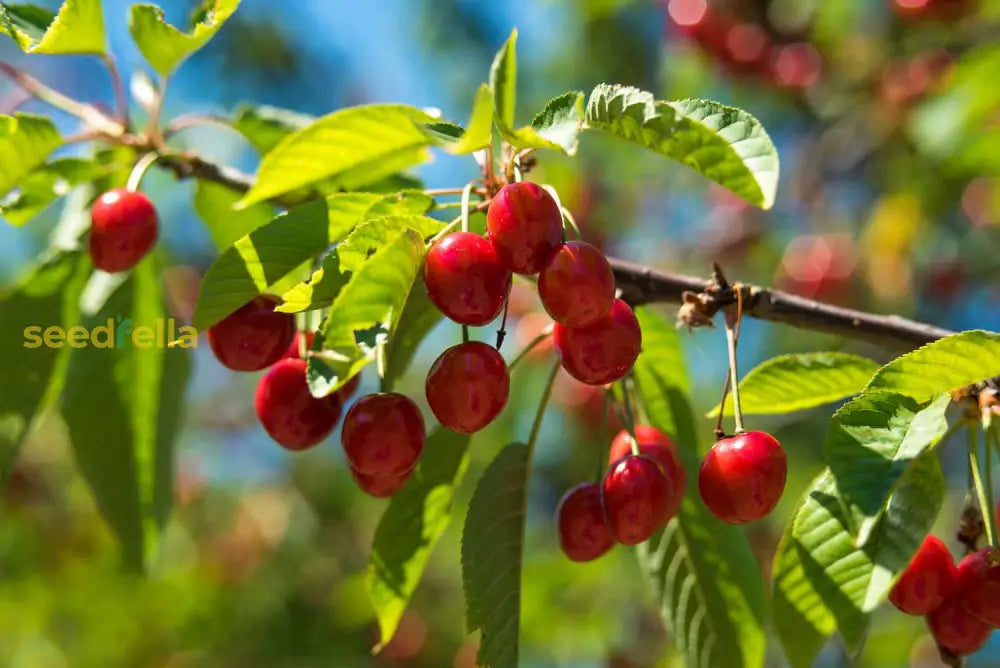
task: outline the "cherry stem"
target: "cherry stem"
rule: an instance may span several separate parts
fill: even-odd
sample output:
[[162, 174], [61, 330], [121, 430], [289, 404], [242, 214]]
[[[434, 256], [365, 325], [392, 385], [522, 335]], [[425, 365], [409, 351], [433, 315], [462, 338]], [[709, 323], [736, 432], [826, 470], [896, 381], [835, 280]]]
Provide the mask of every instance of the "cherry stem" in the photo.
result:
[[721, 439], [726, 435], [722, 425], [725, 413], [725, 408], [726, 400], [728, 396], [731, 383], [731, 375], [727, 373], [725, 380], [721, 398], [714, 433], [717, 440]]
[[532, 426], [529, 438], [528, 447], [528, 458], [529, 462], [533, 458], [533, 454], [545, 413], [551, 394], [556, 375], [560, 367], [557, 361], [553, 366], [546, 383]]
[[143, 177], [149, 168], [160, 156], [156, 151], [150, 151], [142, 156], [136, 163], [128, 178], [126, 185], [126, 189], [130, 191], [137, 191]]
[[509, 282], [506, 296], [504, 302], [502, 319], [500, 327], [497, 331], [496, 345], [495, 346], [498, 351], [500, 350], [505, 339], [506, 335], [506, 327], [508, 315], [510, 294], [512, 287], [512, 282]]
[[429, 244], [432, 244], [452, 231], [462, 222], [462, 217], [460, 216], [447, 223], [431, 240]]
[[[739, 394], [739, 378], [737, 362], [737, 348], [742, 319], [742, 287], [738, 284], [733, 284], [737, 297], [737, 306], [734, 323], [728, 310], [724, 315], [724, 320], [726, 332], [728, 353], [729, 357], [730, 377], [729, 385], [733, 396], [733, 408], [736, 434], [745, 432]], [[724, 404], [720, 409], [724, 409]]]
[[473, 183], [469, 181], [462, 190], [461, 207], [461, 229], [464, 233], [469, 231], [469, 206], [471, 194], [473, 187]]
[[127, 129], [130, 124], [129, 119], [128, 100], [126, 95], [124, 83], [115, 59], [113, 55], [107, 53], [100, 56], [101, 59], [108, 71], [111, 79], [113, 91], [115, 98], [120, 120]]
[[462, 335], [462, 339], [463, 343], [468, 343], [470, 339], [469, 338], [469, 329], [467, 325], [463, 324], [461, 327]]
[[596, 449], [597, 453], [597, 457], [595, 475], [595, 480], [599, 482], [602, 478], [607, 467], [606, 462], [608, 456], [606, 453], [609, 444], [608, 431], [608, 417], [611, 407], [611, 393], [605, 390], [602, 400], [602, 410], [599, 435], [598, 445]]
[[622, 392], [623, 402], [623, 414], [627, 430], [631, 438], [631, 450], [633, 455], [640, 455], [639, 445], [635, 430], [634, 415], [627, 386], [624, 378], [620, 383], [620, 387]]
[[422, 193], [429, 196], [454, 195], [462, 194], [465, 188], [438, 188], [436, 189], [424, 189]]
[[531, 351], [552, 335], [551, 326], [538, 335], [527, 344], [515, 357], [508, 365], [508, 371], [512, 371]]
[[995, 508], [991, 508], [992, 502], [992, 489], [987, 487], [983, 479], [979, 460], [978, 429], [970, 425], [968, 430], [969, 436], [969, 453], [970, 471], [978, 500], [985, 523], [987, 540], [991, 546], [997, 546], [996, 539], [997, 533]]
[[996, 541], [1000, 539], [1000, 532], [998, 528], [997, 508], [994, 495], [995, 489], [993, 483], [993, 449], [991, 445], [1000, 447], [1000, 436], [998, 436], [995, 425], [991, 425], [985, 434], [985, 445], [986, 449], [985, 460], [985, 478], [986, 492], [988, 507], [988, 524], [992, 527], [995, 540], [991, 544], [992, 547], [1000, 547]]

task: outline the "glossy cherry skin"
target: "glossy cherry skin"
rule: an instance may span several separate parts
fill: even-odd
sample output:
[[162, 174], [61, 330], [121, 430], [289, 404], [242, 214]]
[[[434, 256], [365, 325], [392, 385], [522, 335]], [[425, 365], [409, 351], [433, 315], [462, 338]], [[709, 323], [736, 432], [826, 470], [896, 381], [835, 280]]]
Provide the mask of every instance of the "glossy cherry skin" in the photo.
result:
[[563, 244], [550, 255], [539, 275], [538, 293], [545, 310], [558, 323], [567, 327], [581, 327], [595, 323], [609, 312], [615, 300], [615, 281], [611, 266], [602, 252], [593, 245], [580, 241], [571, 241]]
[[505, 185], [491, 201], [487, 214], [487, 233], [505, 266], [515, 273], [528, 275], [538, 273], [552, 252], [562, 243], [563, 227], [561, 212], [554, 198], [545, 190], [534, 183], [521, 182]]
[[317, 398], [310, 394], [306, 377], [306, 364], [304, 360], [283, 359], [272, 366], [259, 381], [254, 400], [255, 410], [260, 423], [274, 440], [289, 450], [304, 450], [319, 443], [329, 435], [336, 425], [342, 410], [341, 398], [335, 393], [327, 397]]
[[588, 327], [571, 328], [555, 323], [553, 329], [553, 342], [563, 367], [571, 376], [584, 383], [592, 385], [602, 385], [621, 379], [633, 366], [641, 350], [642, 337], [639, 323], [629, 306], [620, 299], [616, 299], [609, 313]]
[[562, 498], [557, 509], [557, 524], [561, 550], [573, 561], [582, 562], [594, 560], [609, 551], [615, 542], [605, 522], [603, 505], [601, 499], [601, 486], [596, 483], [582, 483], [567, 491]]
[[397, 476], [379, 476], [363, 474], [356, 471], [353, 467], [349, 467], [350, 473], [362, 491], [376, 498], [389, 498], [402, 488], [410, 476], [411, 472], [407, 472]]
[[967, 610], [978, 619], [994, 628], [1000, 628], [1000, 559], [996, 560], [996, 565], [992, 565], [990, 560], [991, 548], [985, 548], [964, 558], [959, 564], [957, 577], [959, 594], [963, 600]]
[[954, 561], [950, 552], [943, 542], [933, 535], [928, 535], [889, 595], [890, 602], [903, 613], [914, 615], [926, 615], [937, 609], [945, 600], [954, 595], [957, 573]]
[[154, 205], [143, 193], [119, 188], [107, 191], [98, 197], [91, 210], [91, 229], [89, 241], [89, 250], [94, 266], [109, 273], [125, 271], [135, 266], [152, 248], [158, 236], [158, 218]]
[[382, 393], [363, 396], [353, 404], [346, 415], [342, 431], [342, 444], [349, 463], [358, 473], [369, 475], [399, 476], [411, 471], [422, 451], [426, 437], [423, 419], [416, 404], [406, 396], [395, 393]]
[[475, 326], [484, 325], [495, 319], [502, 309], [511, 284], [511, 273], [501, 262], [492, 244], [482, 236], [468, 232], [455, 232], [444, 237], [432, 246], [427, 255], [423, 271], [424, 282], [429, 298], [445, 316], [458, 323]]
[[495, 348], [479, 341], [469, 341], [454, 346], [444, 351], [433, 364], [427, 376], [425, 387], [426, 397], [433, 413], [443, 426], [460, 433], [473, 433], [482, 429], [495, 419], [507, 404], [510, 386], [509, 376], [505, 360]]
[[638, 544], [648, 539], [669, 520], [669, 510], [675, 504], [673, 482], [668, 480], [661, 467], [651, 459], [641, 456], [628, 455], [614, 462], [608, 469], [602, 483], [602, 501], [607, 526], [612, 535], [618, 542], [629, 545]]
[[[686, 471], [677, 456], [674, 443], [665, 433], [649, 425], [636, 425], [635, 430], [639, 445], [640, 453], [658, 463], [674, 487], [673, 503], [668, 510], [668, 517], [674, 517], [678, 513], [686, 487]], [[623, 429], [614, 438], [610, 447], [609, 464], [631, 453], [631, 437], [628, 431]]]
[[961, 597], [957, 596], [946, 600], [934, 611], [927, 616], [927, 624], [934, 638], [941, 647], [958, 656], [973, 654], [984, 646], [991, 632], [991, 627], [967, 612]]
[[281, 302], [277, 297], [270, 295], [260, 295], [207, 330], [207, 338], [216, 358], [225, 366], [236, 371], [255, 371], [269, 366], [285, 356], [295, 335], [295, 323], [293, 314], [274, 312], [274, 307]]
[[699, 490], [704, 503], [715, 516], [729, 524], [739, 524], [763, 518], [771, 512], [783, 494], [787, 473], [787, 458], [780, 444], [768, 434], [760, 431], [752, 431], [721, 439], [711, 449], [702, 464], [699, 476]]

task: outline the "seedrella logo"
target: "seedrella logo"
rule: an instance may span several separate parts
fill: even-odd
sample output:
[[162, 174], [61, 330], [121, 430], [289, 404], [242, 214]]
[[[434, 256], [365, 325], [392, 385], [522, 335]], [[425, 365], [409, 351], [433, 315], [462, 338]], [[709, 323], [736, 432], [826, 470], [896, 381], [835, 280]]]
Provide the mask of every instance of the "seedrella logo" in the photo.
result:
[[65, 329], [60, 326], [29, 326], [24, 329], [24, 347], [29, 349], [70, 347], [75, 348], [92, 347], [102, 349], [124, 348], [129, 346], [141, 349], [174, 347], [189, 348], [197, 347], [197, 330], [188, 324], [178, 326], [174, 318], [157, 319], [153, 325], [135, 325], [132, 318], [120, 316], [108, 318], [105, 323], [89, 328], [82, 326], [75, 326]]

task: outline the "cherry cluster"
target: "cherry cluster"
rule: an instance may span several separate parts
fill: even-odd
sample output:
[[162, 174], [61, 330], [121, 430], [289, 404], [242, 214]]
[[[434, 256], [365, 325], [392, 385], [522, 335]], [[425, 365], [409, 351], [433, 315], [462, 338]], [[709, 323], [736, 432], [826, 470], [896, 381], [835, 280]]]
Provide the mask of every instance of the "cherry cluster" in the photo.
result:
[[152, 248], [158, 236], [158, 217], [154, 206], [145, 194], [137, 191], [120, 188], [106, 191], [97, 198], [91, 209], [91, 227], [89, 239], [89, 253], [96, 268], [111, 273], [121, 272], [132, 268], [140, 262]]
[[890, 593], [889, 601], [905, 614], [925, 616], [929, 629], [940, 647], [957, 657], [972, 654], [984, 646], [993, 629], [1000, 628], [1000, 549], [986, 548], [965, 556], [957, 567], [947, 547], [936, 536], [928, 535]]

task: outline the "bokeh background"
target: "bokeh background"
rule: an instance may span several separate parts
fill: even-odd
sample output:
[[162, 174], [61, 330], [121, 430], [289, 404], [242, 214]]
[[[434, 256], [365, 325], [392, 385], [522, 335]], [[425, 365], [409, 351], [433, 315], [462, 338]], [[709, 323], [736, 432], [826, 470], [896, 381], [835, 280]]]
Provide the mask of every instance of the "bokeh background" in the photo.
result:
[[[519, 123], [558, 93], [607, 81], [636, 85], [667, 99], [700, 95], [743, 107], [761, 119], [780, 151], [782, 178], [775, 210], [757, 211], [676, 164], [600, 137], [586, 135], [577, 160], [545, 155], [532, 178], [554, 184], [590, 239], [615, 255], [706, 277], [711, 260], [718, 260], [731, 278], [776, 286], [805, 296], [880, 312], [894, 312], [955, 329], [1000, 327], [1000, 3], [992, 0], [430, 0], [246, 0], [218, 37], [186, 64], [171, 82], [164, 115], [199, 112], [227, 114], [240, 102], [253, 101], [319, 115], [350, 104], [389, 100], [437, 108], [462, 123], [494, 52], [515, 25], [520, 31]], [[473, 440], [473, 461], [450, 525], [396, 637], [379, 657], [370, 656], [375, 626], [361, 580], [373, 531], [385, 503], [359, 493], [350, 478], [335, 436], [309, 453], [288, 456], [257, 427], [251, 403], [256, 376], [229, 373], [200, 347], [179, 452], [176, 506], [156, 567], [145, 580], [120, 575], [117, 548], [77, 472], [59, 418], [46, 419], [30, 440], [13, 476], [0, 491], [0, 665], [15, 667], [153, 667], [474, 666], [475, 638], [465, 636], [458, 550], [464, 505], [482, 468], [504, 443], [526, 437], [552, 352], [543, 350], [515, 374], [511, 402], [503, 417]], [[601, 436], [600, 397], [563, 376], [544, 424], [530, 494], [523, 613], [524, 666], [642, 667], [679, 665], [629, 549], [619, 547], [594, 564], [574, 565], [559, 553], [552, 518], [561, 493], [593, 475]], [[163, 251], [174, 266], [165, 276], [175, 317], [189, 318], [198, 278], [218, 252], [191, 205], [193, 186], [153, 172], [145, 182], [164, 220]], [[820, 466], [827, 408], [752, 423], [775, 432], [790, 454], [791, 480], [777, 514], [748, 528], [765, 573], [790, 508]], [[940, 666], [922, 621], [880, 610], [858, 666], [882, 668]], [[23, 56], [5, 40], [0, 56], [75, 97], [111, 103], [108, 77], [96, 58]], [[740, 355], [744, 371], [773, 354], [846, 349], [886, 361], [893, 352], [761, 322], [745, 322]], [[702, 329], [685, 338], [699, 413], [714, 405], [725, 373], [724, 335]], [[59, 206], [23, 229], [0, 225], [0, 286], [16, 277], [45, 245]], [[181, 143], [252, 172], [257, 156], [238, 134], [217, 127], [184, 131]], [[112, 47], [126, 72], [144, 67], [125, 27], [126, 1], [103, 0]], [[547, 323], [531, 291], [517, 290], [509, 357]], [[417, 173], [429, 187], [459, 186], [477, 173], [472, 160], [441, 156]], [[961, 505], [965, 471], [959, 443], [944, 449], [955, 490], [940, 520], [939, 535], [951, 539]], [[421, 350], [403, 389], [422, 398], [423, 374], [437, 353], [457, 337], [457, 327], [443, 324]], [[168, 21], [183, 23], [196, 2], [165, 0]], [[1000, 666], [1000, 637], [969, 664]], [[816, 665], [849, 665], [838, 644], [832, 642]], [[0, 82], [0, 107], [16, 106], [19, 93]], [[712, 424], [704, 420], [700, 448], [710, 445]], [[373, 370], [366, 370], [362, 390], [375, 389]], [[782, 665], [774, 642], [769, 662]], [[24, 110], [50, 111], [29, 100]], [[68, 132], [71, 119], [55, 116]]]

